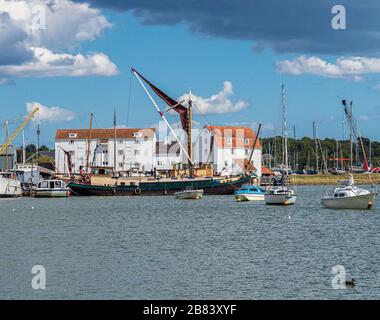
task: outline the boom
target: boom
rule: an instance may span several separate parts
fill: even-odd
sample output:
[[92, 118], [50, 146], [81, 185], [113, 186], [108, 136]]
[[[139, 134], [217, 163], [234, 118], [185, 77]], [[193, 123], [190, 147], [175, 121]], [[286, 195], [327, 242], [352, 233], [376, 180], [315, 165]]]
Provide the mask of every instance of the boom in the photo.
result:
[[39, 105], [38, 107], [37, 105], [35, 108], [28, 116], [24, 121], [15, 131], [7, 140], [4, 144], [0, 146], [0, 155], [4, 154], [5, 151], [7, 151], [7, 148], [14, 140], [24, 128], [31, 120], [34, 116], [40, 109]]

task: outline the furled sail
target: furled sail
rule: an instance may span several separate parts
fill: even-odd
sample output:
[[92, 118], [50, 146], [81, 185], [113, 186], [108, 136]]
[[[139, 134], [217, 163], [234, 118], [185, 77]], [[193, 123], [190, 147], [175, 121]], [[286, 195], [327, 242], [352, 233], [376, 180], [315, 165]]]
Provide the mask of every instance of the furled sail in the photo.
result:
[[185, 130], [187, 130], [188, 120], [188, 109], [184, 106], [166, 94], [154, 85], [143, 76], [135, 69], [132, 68], [132, 72], [134, 72], [144, 81], [148, 84], [151, 88], [168, 106], [173, 107], [173, 110], [179, 113], [181, 121], [182, 127]]

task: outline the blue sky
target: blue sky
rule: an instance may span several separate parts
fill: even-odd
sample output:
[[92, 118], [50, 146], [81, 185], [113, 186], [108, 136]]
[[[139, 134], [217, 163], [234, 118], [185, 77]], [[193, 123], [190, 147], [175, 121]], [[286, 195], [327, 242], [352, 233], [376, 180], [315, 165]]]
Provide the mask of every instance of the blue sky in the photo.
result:
[[[150, 20], [135, 11], [118, 7], [105, 8], [101, 1], [93, 1], [95, 10], [111, 24], [91, 39], [78, 42], [73, 46], [62, 48], [47, 44], [48, 48], [57, 53], [79, 54], [104, 53], [118, 69], [118, 74], [104, 76], [102, 72], [83, 76], [45, 76], [36, 74], [27, 77], [6, 75], [4, 85], [0, 85], [1, 111], [0, 121], [16, 119], [26, 113], [26, 103], [36, 101], [49, 108], [56, 107], [75, 113], [71, 121], [60, 121], [59, 112], [57, 119], [41, 120], [42, 133], [41, 142], [53, 146], [55, 130], [59, 128], [88, 128], [90, 111], [95, 113], [94, 127], [112, 127], [113, 109], [117, 110], [119, 125], [126, 125], [128, 108], [131, 67], [135, 67], [146, 77], [171, 96], [177, 98], [190, 90], [203, 101], [222, 90], [224, 81], [230, 82], [234, 92], [227, 97], [232, 107], [239, 100], [245, 103], [239, 111], [213, 114], [210, 108], [218, 108], [217, 101], [206, 105], [207, 117], [213, 125], [255, 125], [259, 120], [265, 124], [264, 136], [272, 135], [274, 124], [280, 125], [281, 82], [285, 83], [286, 97], [287, 121], [290, 133], [295, 124], [298, 137], [312, 134], [312, 122], [316, 120], [319, 137], [342, 137], [341, 121], [343, 116], [340, 103], [342, 98], [354, 101], [354, 111], [364, 135], [380, 141], [380, 132], [377, 126], [380, 108], [380, 91], [375, 88], [380, 82], [377, 69], [360, 72], [358, 76], [339, 70], [337, 75], [322, 67], [317, 71], [308, 69], [303, 63], [301, 72], [279, 71], [278, 62], [287, 60], [293, 62], [301, 56], [318, 58], [336, 65], [336, 59], [343, 57], [377, 58], [376, 48], [363, 46], [363, 52], [350, 52], [350, 48], [331, 49], [308, 47], [308, 41], [293, 53], [291, 48], [277, 48], [275, 44], [281, 41], [281, 30], [277, 30], [275, 20], [271, 24], [277, 37], [267, 36], [271, 44], [258, 50], [253, 49], [255, 41], [244, 37], [207, 32], [202, 29], [194, 31], [191, 22], [187, 20], [164, 23]], [[128, 127], [150, 127], [160, 119], [137, 81], [133, 77]], [[25, 131], [28, 141], [36, 142], [35, 123], [30, 123]], [[206, 121], [199, 114], [194, 118], [202, 124]], [[262, 19], [274, 19], [270, 11]], [[169, 116], [170, 122], [178, 122], [178, 117]], [[258, 35], [265, 44], [265, 35]], [[12, 131], [19, 122], [10, 125]], [[152, 14], [156, 8], [149, 8]], [[331, 13], [327, 11], [326, 16], [331, 17]]]

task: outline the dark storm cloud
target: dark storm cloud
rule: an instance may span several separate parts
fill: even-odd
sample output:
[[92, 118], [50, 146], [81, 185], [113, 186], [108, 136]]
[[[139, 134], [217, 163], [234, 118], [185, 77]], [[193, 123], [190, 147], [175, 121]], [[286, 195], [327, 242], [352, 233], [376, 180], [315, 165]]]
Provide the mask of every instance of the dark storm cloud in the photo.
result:
[[[189, 0], [185, 1], [173, 0], [73, 0], [79, 2], [88, 2], [93, 6], [107, 8], [122, 11], [132, 11], [144, 24], [159, 25], [170, 25], [185, 22], [192, 32], [221, 38], [247, 40], [252, 41], [255, 50], [261, 50], [269, 48], [281, 53], [315, 53], [338, 54], [369, 54], [380, 53], [380, 47], [378, 42], [380, 38], [380, 0], [374, 0], [243, 0]], [[345, 5], [347, 12], [347, 30], [333, 30], [331, 26], [331, 8], [337, 4]]]
[[33, 58], [33, 54], [27, 46], [25, 42], [27, 38], [27, 33], [13, 22], [8, 13], [0, 12], [0, 66], [3, 65], [20, 64], [27, 61], [31, 60]]

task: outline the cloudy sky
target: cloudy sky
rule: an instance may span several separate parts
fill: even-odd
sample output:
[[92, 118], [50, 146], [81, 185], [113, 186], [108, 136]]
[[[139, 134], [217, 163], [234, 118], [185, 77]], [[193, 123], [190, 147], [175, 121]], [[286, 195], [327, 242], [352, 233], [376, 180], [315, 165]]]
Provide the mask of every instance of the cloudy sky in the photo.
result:
[[[150, 80], [173, 97], [183, 100], [191, 90], [197, 108], [195, 120], [201, 124], [207, 119], [212, 124], [254, 124], [261, 120], [265, 125], [265, 135], [271, 135], [280, 122], [281, 83], [285, 83], [288, 126], [296, 128], [297, 137], [312, 134], [312, 122], [316, 120], [319, 137], [342, 137], [342, 110], [339, 102], [343, 98], [354, 101], [354, 112], [364, 135], [380, 140], [380, 131], [377, 126], [380, 116], [380, 2], [376, 0], [344, 0], [337, 2], [330, 0], [309, 1], [299, 0], [216, 0], [212, 1], [190, 0], [185, 1], [175, 0], [0, 0], [0, 87], [1, 123], [8, 119], [14, 129], [21, 117], [32, 109], [35, 102], [42, 106], [39, 118], [43, 131], [42, 143], [53, 145], [55, 128], [88, 127], [90, 111], [95, 113], [95, 127], [112, 127], [113, 109], [117, 110], [119, 125], [138, 127], [154, 126], [159, 118], [136, 80], [131, 77], [130, 68], [134, 67]], [[346, 15], [345, 29], [333, 29], [332, 22], [337, 13], [332, 13], [332, 8], [338, 3], [344, 6]], [[27, 140], [35, 141], [35, 128], [37, 121], [33, 121], [26, 130]], [[169, 116], [171, 122], [178, 122], [177, 117]]]

